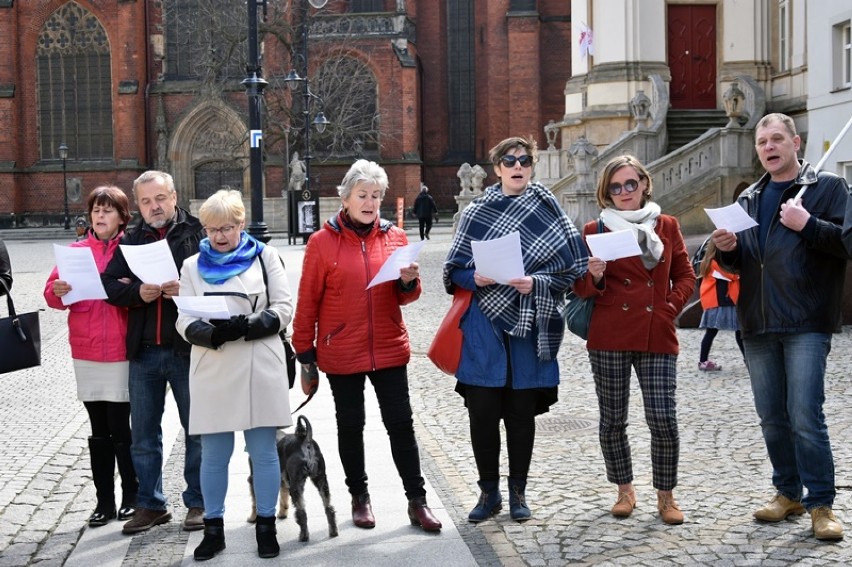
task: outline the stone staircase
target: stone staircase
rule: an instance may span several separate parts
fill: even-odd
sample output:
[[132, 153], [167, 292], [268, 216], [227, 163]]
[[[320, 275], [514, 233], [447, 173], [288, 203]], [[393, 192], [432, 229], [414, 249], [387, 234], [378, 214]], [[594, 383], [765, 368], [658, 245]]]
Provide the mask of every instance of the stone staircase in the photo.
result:
[[696, 139], [710, 129], [717, 127], [723, 127], [727, 124], [728, 119], [724, 110], [681, 110], [669, 109], [666, 118], [666, 126], [668, 134], [668, 144], [665, 153], [670, 153], [682, 147]]

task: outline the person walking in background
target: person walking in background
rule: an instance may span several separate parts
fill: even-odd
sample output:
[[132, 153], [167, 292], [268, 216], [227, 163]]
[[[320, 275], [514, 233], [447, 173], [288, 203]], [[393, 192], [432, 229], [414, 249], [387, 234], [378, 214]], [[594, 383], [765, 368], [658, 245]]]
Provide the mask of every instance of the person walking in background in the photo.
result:
[[263, 558], [277, 557], [280, 549], [276, 537], [275, 514], [281, 477], [276, 441], [277, 428], [291, 425], [284, 347], [278, 333], [289, 324], [293, 307], [288, 280], [277, 251], [244, 232], [246, 214], [240, 191], [220, 190], [205, 201], [199, 209], [199, 218], [209, 236], [200, 242], [200, 253], [184, 261], [180, 281], [180, 296], [220, 295], [225, 297], [231, 319], [211, 321], [180, 313], [177, 320], [177, 331], [192, 345], [189, 384], [191, 401], [189, 433], [201, 436], [202, 454], [200, 481], [205, 505], [203, 540], [193, 553], [198, 561], [210, 559], [225, 548], [223, 521], [228, 480], [228, 467], [234, 448], [234, 431], [243, 431], [252, 466], [252, 475], [256, 504], [256, 537], [259, 555]]
[[414, 203], [414, 212], [418, 219], [420, 236], [420, 240], [428, 239], [431, 231], [433, 219], [437, 222], [437, 215], [438, 211], [433, 198], [429, 195], [427, 185], [421, 184], [420, 193]]
[[[122, 522], [134, 517], [138, 484], [131, 456], [130, 406], [128, 385], [129, 365], [126, 356], [127, 309], [111, 305], [103, 300], [83, 300], [66, 306], [62, 300], [72, 289], [69, 283], [59, 278], [58, 271], [55, 267], [47, 279], [43, 294], [47, 305], [55, 309], [68, 310], [69, 339], [77, 387], [77, 395], [88, 412], [92, 433], [88, 440], [92, 475], [98, 504], [87, 522], [90, 527], [102, 526], [116, 517]], [[92, 228], [82, 240], [70, 246], [90, 248], [98, 270], [102, 272], [114, 255], [125, 227], [131, 218], [128, 198], [120, 188], [109, 185], [95, 187], [87, 198], [87, 208]], [[121, 479], [122, 495], [120, 508], [116, 510], [114, 485], [116, 462]]]
[[[159, 285], [143, 283], [131, 270], [119, 246], [102, 274], [102, 279], [110, 304], [128, 308], [127, 357], [130, 362], [129, 389], [131, 407], [132, 437], [131, 453], [139, 482], [136, 515], [123, 526], [123, 534], [134, 534], [171, 520], [162, 486], [163, 448], [161, 426], [167, 388], [171, 388], [185, 435], [184, 478], [187, 486], [182, 495], [187, 511], [183, 524], [184, 529], [190, 531], [203, 529], [204, 506], [199, 479], [201, 444], [198, 435], [189, 435], [189, 344], [176, 332], [177, 309], [171, 297], [179, 295], [179, 281], [171, 281]], [[172, 175], [159, 171], [146, 171], [133, 182], [133, 192], [143, 221], [127, 231], [121, 241], [121, 245], [144, 245], [165, 239], [178, 270], [185, 259], [197, 253], [204, 230], [198, 220], [177, 206], [177, 196]]]
[[601, 221], [605, 231], [631, 230], [643, 254], [607, 262], [590, 256], [588, 273], [573, 286], [578, 297], [595, 297], [595, 304], [590, 324], [587, 345], [600, 411], [599, 437], [608, 480], [618, 486], [618, 496], [611, 512], [614, 517], [629, 517], [637, 503], [633, 482], [632, 456], [627, 431], [631, 370], [635, 370], [643, 398], [646, 421], [650, 430], [653, 485], [657, 492], [657, 510], [665, 524], [682, 524], [684, 517], [672, 493], [678, 481], [679, 441], [676, 405], [678, 343], [674, 321], [693, 292], [696, 278], [677, 219], [661, 213], [660, 207], [652, 201], [652, 179], [646, 168], [634, 156], [624, 155], [609, 160], [601, 173], [596, 190], [597, 202], [601, 208], [600, 221], [594, 220], [584, 225], [583, 236], [597, 233]]
[[7, 290], [11, 289], [13, 281], [10, 258], [6, 246], [2, 239], [0, 239], [0, 280], [2, 280], [5, 285], [0, 285], [0, 296], [5, 295]]
[[722, 366], [709, 359], [709, 354], [716, 336], [719, 330], [735, 330], [735, 340], [740, 351], [744, 354], [743, 343], [738, 325], [735, 305], [739, 294], [739, 275], [722, 270], [715, 258], [716, 247], [712, 240], [708, 239], [697, 274], [701, 278], [700, 287], [700, 300], [703, 310], [699, 328], [705, 329], [705, 333], [702, 339], [698, 367], [700, 371], [708, 372], [721, 371]]
[[408, 244], [404, 230], [379, 217], [380, 205], [388, 186], [388, 178], [384, 169], [374, 162], [360, 159], [351, 166], [337, 190], [343, 204], [341, 210], [310, 237], [305, 251], [293, 331], [292, 343], [305, 375], [315, 375], [318, 368], [326, 373], [335, 403], [339, 452], [352, 502], [353, 523], [360, 528], [374, 528], [375, 522], [368, 490], [363, 437], [365, 422], [364, 389], [367, 377], [373, 385], [390, 442], [394, 461], [408, 501], [408, 515], [411, 522], [427, 531], [438, 531], [443, 526], [427, 506], [425, 484], [422, 474], [409, 397], [407, 366], [410, 359], [410, 344], [400, 307], [416, 301], [421, 293], [418, 263], [401, 268], [399, 278], [367, 289], [367, 285], [394, 251]]
[[[846, 212], [852, 205], [846, 180], [829, 172], [816, 172], [808, 162], [796, 158], [801, 142], [791, 117], [775, 112], [762, 117], [755, 129], [755, 149], [766, 173], [736, 200], [759, 225], [735, 234], [720, 228], [711, 233], [721, 267], [740, 274], [740, 291], [737, 309], [756, 409], [773, 471], [772, 482], [777, 492], [770, 502], [753, 513], [757, 521], [780, 522], [791, 516], [810, 512], [815, 539], [840, 540], [844, 532], [832, 509], [836, 494], [834, 461], [824, 412], [826, 361], [831, 348], [832, 334], [841, 330], [842, 297], [851, 237], [844, 242], [842, 235], [852, 236], [852, 224]], [[800, 189], [807, 189], [802, 197], [797, 199]]]
[[[510, 137], [490, 149], [489, 158], [500, 181], [489, 187], [462, 212], [456, 234], [444, 265], [444, 287], [451, 294], [456, 286], [475, 291], [469, 310], [462, 318], [461, 327], [464, 337], [455, 390], [464, 398], [469, 417], [471, 442], [479, 478], [480, 499], [468, 516], [470, 522], [480, 522], [498, 512], [503, 505], [500, 489], [500, 421], [504, 421], [509, 465], [508, 477], [510, 518], [522, 522], [532, 517], [525, 496], [536, 431], [535, 416], [548, 411], [557, 400], [559, 369], [556, 358], [563, 338], [565, 325], [561, 313], [566, 301], [565, 296], [574, 281], [586, 271], [586, 249], [575, 227], [549, 190], [531, 179], [538, 148], [532, 138]], [[477, 271], [470, 242], [499, 238], [519, 231], [525, 275], [501, 284]]]

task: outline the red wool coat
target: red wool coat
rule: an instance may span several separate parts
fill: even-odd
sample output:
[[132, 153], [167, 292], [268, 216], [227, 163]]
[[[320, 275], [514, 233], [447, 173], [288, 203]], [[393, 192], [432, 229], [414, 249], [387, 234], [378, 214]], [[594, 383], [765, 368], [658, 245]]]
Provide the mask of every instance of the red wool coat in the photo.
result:
[[[589, 272], [574, 284], [575, 293], [580, 297], [596, 297], [586, 348], [592, 350], [631, 351], [677, 354], [679, 350], [674, 321], [693, 292], [696, 279], [677, 220], [673, 216], [659, 215], [655, 231], [663, 243], [664, 251], [659, 263], [650, 271], [645, 268], [638, 256], [607, 262], [601, 289], [596, 288]], [[586, 224], [583, 229], [583, 236], [597, 233], [597, 219]]]
[[292, 342], [295, 350], [300, 355], [316, 348], [317, 366], [324, 372], [334, 374], [350, 374], [407, 365], [410, 358], [409, 338], [400, 307], [417, 300], [422, 292], [419, 279], [412, 290], [403, 292], [397, 280], [383, 283], [366, 290], [367, 286], [394, 250], [408, 244], [405, 232], [387, 221], [380, 221], [380, 226], [363, 239], [349, 228], [342, 227], [336, 216], [309, 239], [305, 252], [294, 321]]

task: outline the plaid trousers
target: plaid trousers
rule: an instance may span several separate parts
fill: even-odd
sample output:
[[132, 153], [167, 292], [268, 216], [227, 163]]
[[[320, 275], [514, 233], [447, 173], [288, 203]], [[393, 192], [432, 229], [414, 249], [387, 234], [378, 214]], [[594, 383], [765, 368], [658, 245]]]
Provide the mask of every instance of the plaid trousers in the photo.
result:
[[631, 368], [635, 369], [642, 393], [646, 420], [651, 434], [651, 455], [654, 487], [658, 490], [671, 490], [677, 485], [677, 471], [679, 455], [679, 439], [676, 410], [676, 355], [630, 351], [613, 351], [589, 350], [589, 357], [594, 378], [600, 413], [599, 437], [608, 480], [616, 484], [626, 484], [633, 481], [633, 474], [630, 445], [627, 434]]

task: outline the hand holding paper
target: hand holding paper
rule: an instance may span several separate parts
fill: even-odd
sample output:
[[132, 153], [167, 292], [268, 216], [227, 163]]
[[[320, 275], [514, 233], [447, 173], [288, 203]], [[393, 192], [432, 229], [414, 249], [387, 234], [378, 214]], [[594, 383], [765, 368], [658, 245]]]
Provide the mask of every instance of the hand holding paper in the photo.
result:
[[520, 232], [514, 232], [496, 239], [484, 241], [472, 241], [471, 245], [476, 272], [481, 275], [492, 279], [501, 284], [508, 284], [510, 280], [523, 277], [525, 274], [520, 243]]
[[704, 209], [707, 214], [716, 227], [720, 229], [724, 229], [732, 233], [740, 232], [758, 225], [745, 211], [738, 203], [734, 203], [725, 207], [712, 209]]
[[606, 261], [641, 255], [641, 250], [635, 237], [632, 230], [623, 230], [586, 235], [586, 239], [593, 256]]
[[402, 269], [408, 268], [411, 264], [415, 262], [422, 248], [426, 241], [419, 242], [398, 248], [392, 253], [384, 263], [377, 274], [368, 284], [367, 289], [384, 282], [396, 280], [400, 277]]
[[106, 299], [107, 295], [101, 281], [99, 273], [91, 249], [86, 247], [68, 247], [53, 244], [59, 278], [65, 282], [70, 288], [66, 294], [61, 296], [62, 303], [67, 306], [80, 301], [87, 300]]

